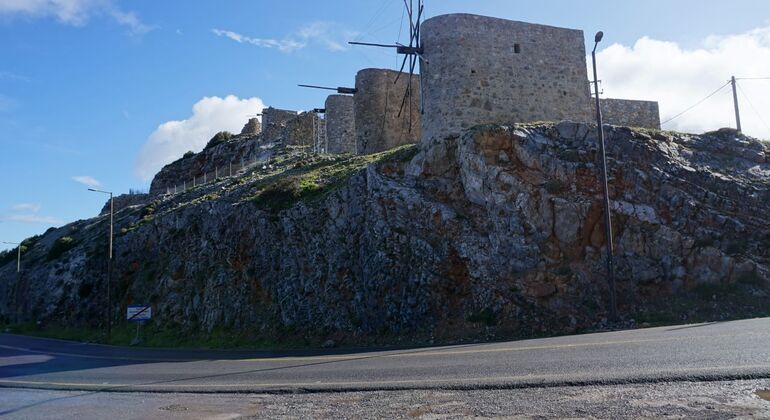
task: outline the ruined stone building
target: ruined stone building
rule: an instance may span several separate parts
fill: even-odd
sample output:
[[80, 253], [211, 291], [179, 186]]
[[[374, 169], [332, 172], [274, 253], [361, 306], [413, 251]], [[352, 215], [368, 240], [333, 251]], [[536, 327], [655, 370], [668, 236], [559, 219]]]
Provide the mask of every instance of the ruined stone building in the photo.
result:
[[[385, 69], [363, 69], [357, 73], [355, 86], [357, 91], [354, 97], [354, 114], [356, 138], [356, 150], [358, 154], [370, 154], [394, 148], [405, 144], [418, 143], [421, 137], [420, 92], [420, 84], [419, 75], [410, 79], [409, 74], [402, 74], [396, 83], [399, 72]], [[400, 116], [399, 111], [406, 90], [411, 82], [413, 95], [407, 101]]]
[[[606, 98], [600, 100], [604, 123], [613, 125], [659, 129], [661, 128], [661, 122], [658, 102], [652, 101], [630, 100]], [[595, 102], [592, 102], [591, 113], [595, 115]]]
[[285, 110], [269, 107], [262, 110], [262, 133], [263, 141], [271, 142], [276, 140], [281, 137], [288, 121], [297, 117], [298, 113], [295, 111]]
[[250, 118], [248, 122], [244, 126], [240, 134], [243, 135], [257, 135], [261, 133], [261, 123], [258, 118]]

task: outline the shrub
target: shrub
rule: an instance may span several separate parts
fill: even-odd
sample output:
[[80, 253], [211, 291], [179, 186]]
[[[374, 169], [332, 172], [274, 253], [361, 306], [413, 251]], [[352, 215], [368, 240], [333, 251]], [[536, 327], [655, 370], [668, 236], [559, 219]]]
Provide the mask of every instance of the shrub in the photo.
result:
[[186, 159], [195, 156], [196, 153], [190, 150], [183, 155], [183, 159]]
[[207, 144], [204, 150], [218, 145], [224, 143], [228, 141], [234, 136], [231, 132], [223, 131], [216, 134]]
[[47, 256], [47, 260], [50, 261], [54, 260], [58, 258], [63, 254], [73, 248], [76, 244], [72, 237], [65, 236], [56, 240], [50, 249]]
[[494, 326], [498, 323], [496, 314], [492, 308], [488, 307], [480, 311], [472, 314], [467, 318], [467, 321], [475, 323], [482, 323], [487, 326]]

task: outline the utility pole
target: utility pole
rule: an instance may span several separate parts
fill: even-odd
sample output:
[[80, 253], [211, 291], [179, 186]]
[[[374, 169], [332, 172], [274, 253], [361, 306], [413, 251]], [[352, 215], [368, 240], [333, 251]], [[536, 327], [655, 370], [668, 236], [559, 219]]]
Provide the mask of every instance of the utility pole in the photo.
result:
[[737, 82], [735, 76], [732, 76], [731, 81], [732, 88], [733, 92], [734, 105], [736, 122], [736, 127], [738, 132], [742, 132], [738, 100], [737, 91]]
[[18, 306], [19, 295], [18, 297], [21, 278], [20, 262], [21, 260], [21, 251], [22, 243], [6, 242], [4, 241], [0, 243], [11, 245], [17, 245], [17, 278], [16, 283], [14, 289], [14, 314], [15, 322], [19, 322]]
[[107, 334], [107, 342], [109, 343], [111, 336], [112, 309], [111, 288], [113, 249], [113, 237], [114, 207], [113, 192], [105, 191], [90, 188], [87, 190], [94, 192], [101, 193], [109, 195], [110, 205], [109, 232], [108, 249], [107, 272], [107, 292], [106, 290], [107, 298], [107, 320], [106, 324]]
[[608, 186], [608, 181], [603, 120], [600, 103], [596, 58], [596, 50], [603, 37], [603, 32], [598, 32], [595, 37], [595, 45], [592, 54], [594, 81], [597, 127], [599, 138], [601, 165], [601, 172], [603, 191], [603, 199], [605, 231], [606, 237], [607, 267], [610, 296], [610, 317], [612, 321], [617, 320], [617, 312], [615, 283], [613, 253], [613, 236], [611, 220]]

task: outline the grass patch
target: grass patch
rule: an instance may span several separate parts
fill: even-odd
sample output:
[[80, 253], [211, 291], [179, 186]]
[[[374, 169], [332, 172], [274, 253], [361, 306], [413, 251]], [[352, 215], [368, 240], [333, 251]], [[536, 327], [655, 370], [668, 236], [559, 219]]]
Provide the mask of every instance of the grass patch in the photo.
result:
[[711, 300], [715, 295], [718, 299], [722, 296], [733, 294], [737, 291], [737, 286], [734, 284], [708, 283], [704, 283], [696, 286], [694, 289], [695, 294], [701, 299], [706, 300]]
[[335, 159], [311, 158], [297, 162], [292, 169], [264, 180], [257, 193], [247, 198], [259, 208], [273, 212], [279, 212], [290, 208], [300, 202], [310, 203], [319, 201], [335, 191], [345, 186], [350, 176], [372, 163], [391, 162], [403, 163], [412, 159], [416, 153], [417, 149], [415, 145], [409, 145], [372, 155], [347, 157], [343, 159]]
[[474, 313], [467, 317], [467, 322], [478, 323], [482, 323], [486, 326], [494, 326], [498, 324], [497, 316], [493, 309], [488, 307], [480, 311]]
[[76, 246], [76, 243], [72, 237], [67, 236], [63, 236], [55, 241], [51, 247], [47, 255], [47, 261], [52, 261], [58, 259], [62, 255], [68, 251]]

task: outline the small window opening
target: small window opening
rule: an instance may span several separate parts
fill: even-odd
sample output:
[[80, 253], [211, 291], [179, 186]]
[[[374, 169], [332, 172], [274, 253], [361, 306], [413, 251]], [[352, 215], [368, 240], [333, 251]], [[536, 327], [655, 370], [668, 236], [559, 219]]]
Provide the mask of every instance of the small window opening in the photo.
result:
[[519, 54], [521, 52], [521, 48], [520, 44], [516, 43], [518, 44], [514, 44], [514, 53]]

